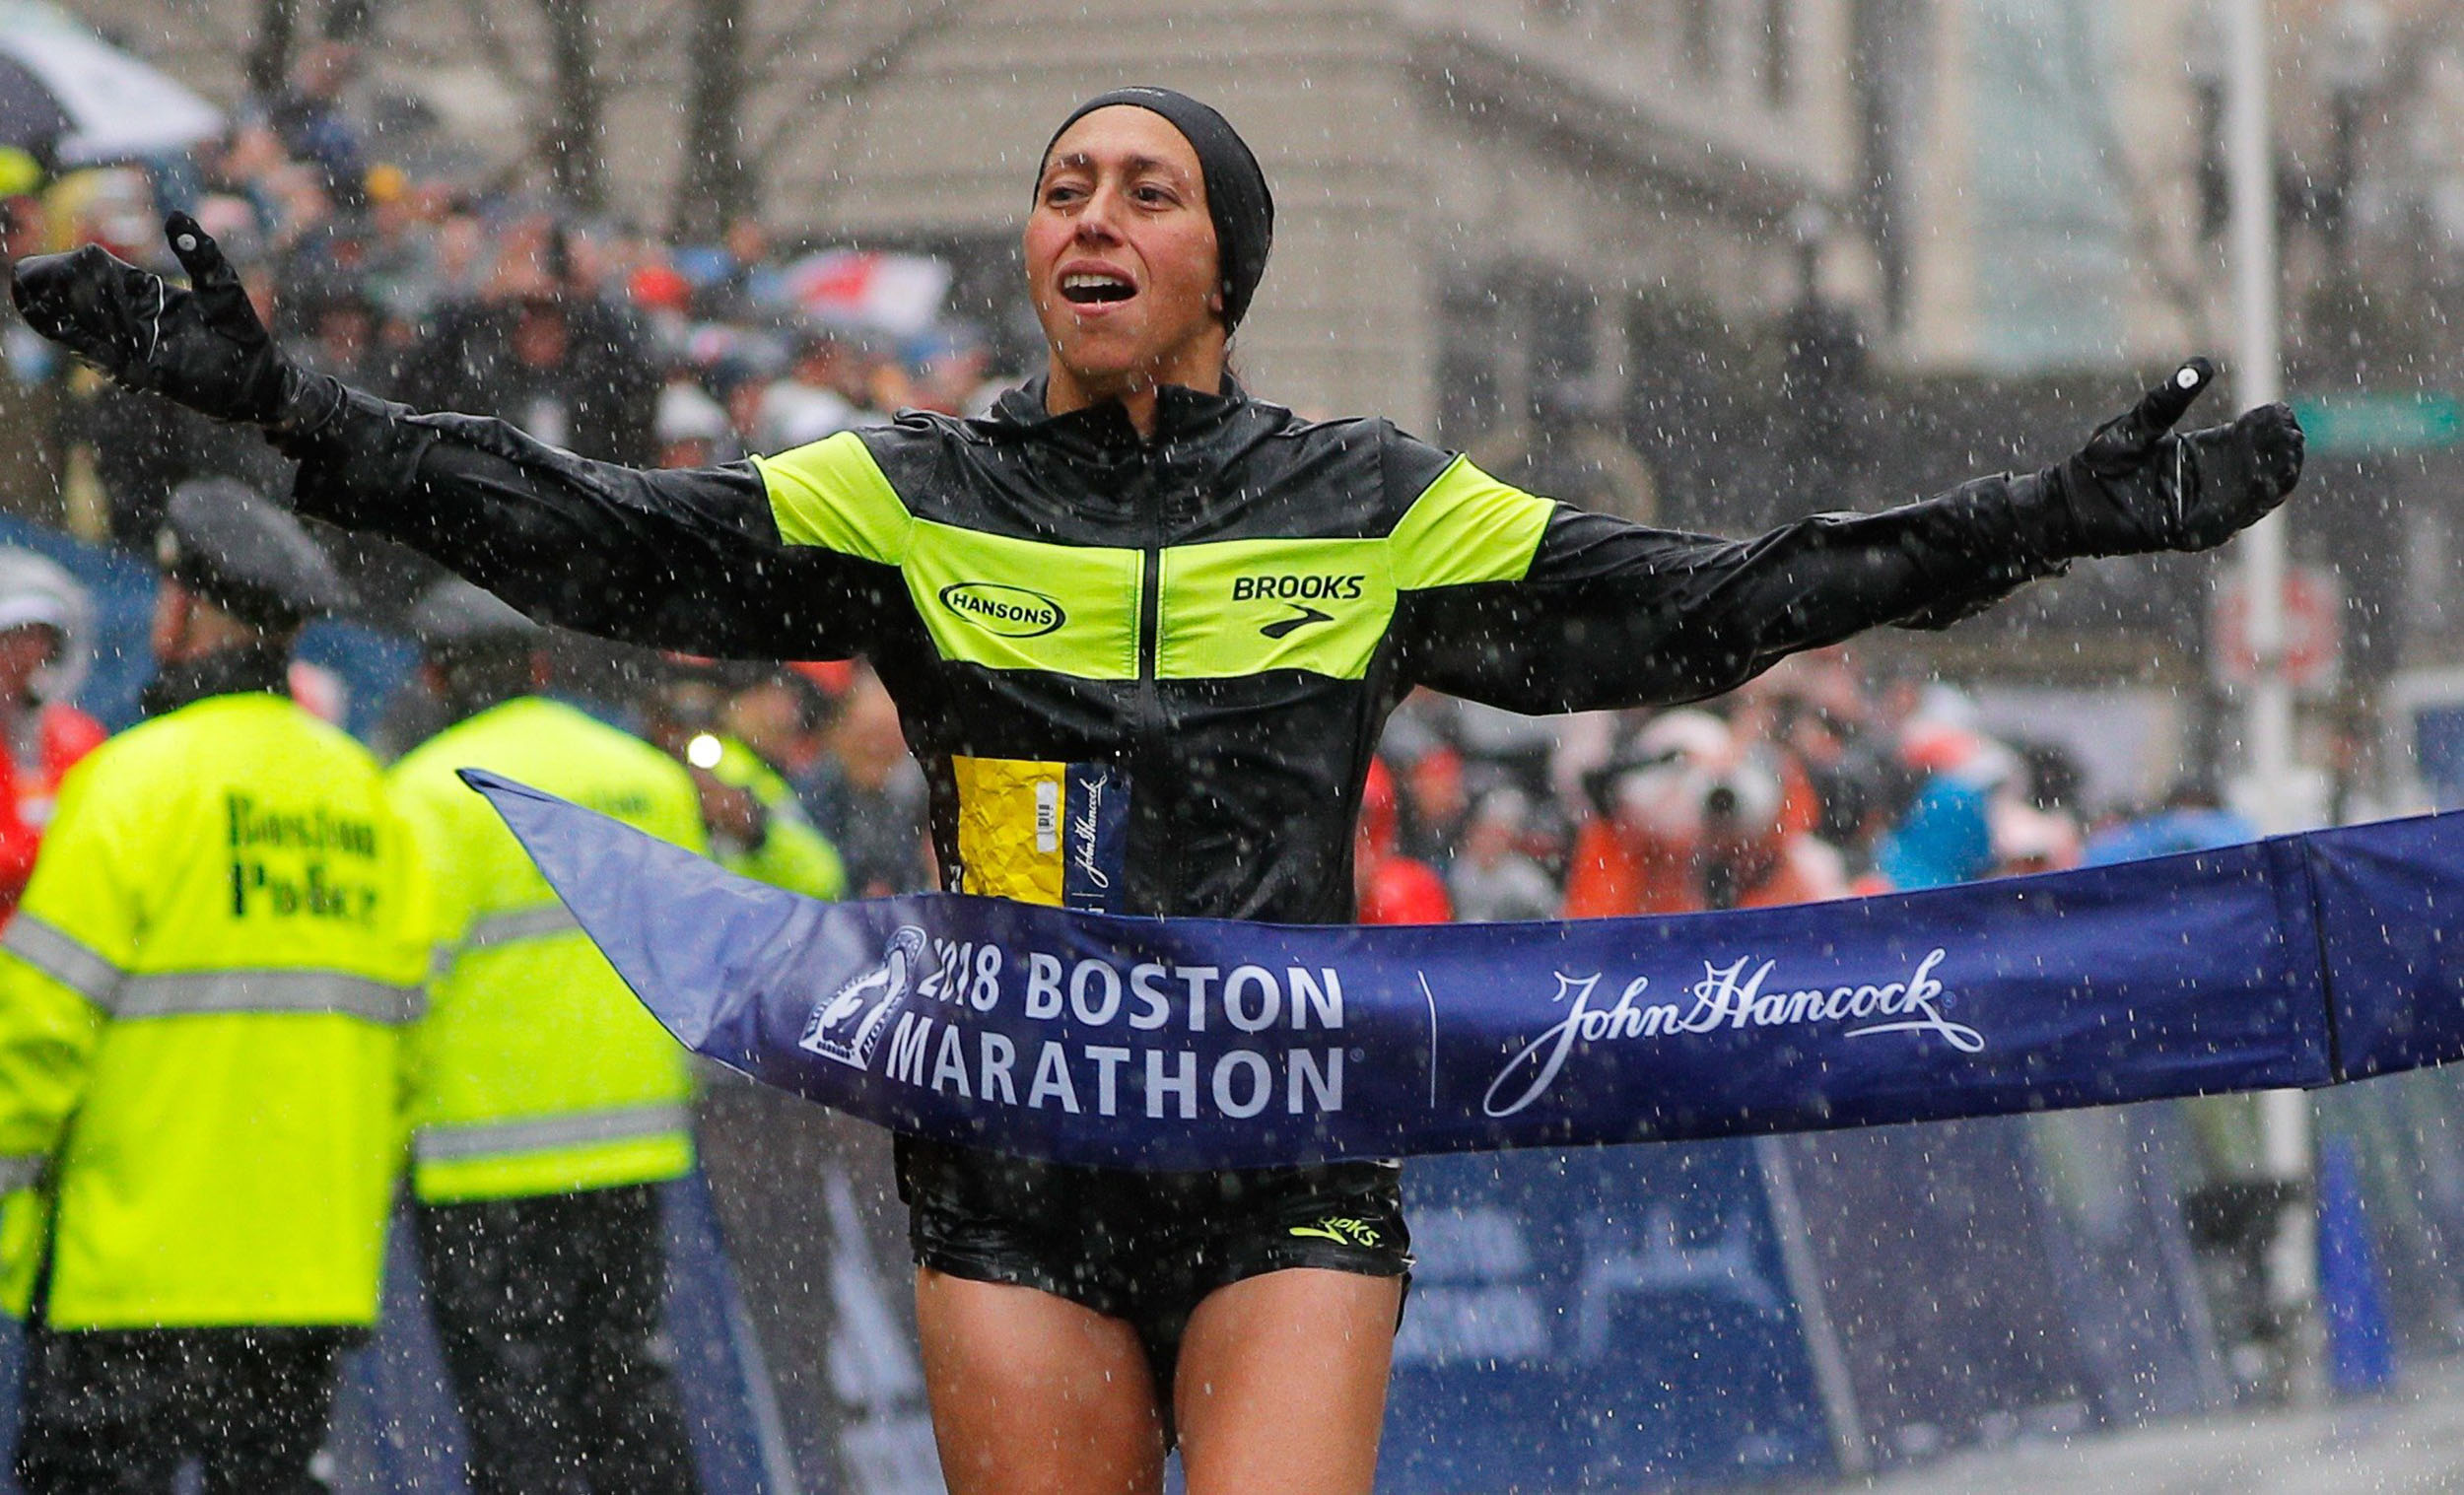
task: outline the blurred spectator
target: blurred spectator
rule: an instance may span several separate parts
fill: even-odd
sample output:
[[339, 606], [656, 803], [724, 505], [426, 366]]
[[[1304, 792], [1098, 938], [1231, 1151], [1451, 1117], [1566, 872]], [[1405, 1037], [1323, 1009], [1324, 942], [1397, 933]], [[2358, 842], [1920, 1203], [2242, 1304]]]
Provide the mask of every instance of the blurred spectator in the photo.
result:
[[590, 295], [567, 226], [536, 216], [512, 233], [488, 297], [445, 306], [406, 361], [403, 398], [422, 407], [500, 415], [538, 440], [584, 456], [634, 465], [650, 466], [657, 456], [654, 428], [660, 381], [644, 331], [629, 312]]
[[1940, 886], [1988, 876], [1996, 867], [1992, 828], [1992, 800], [2006, 785], [2017, 764], [2007, 749], [1965, 728], [1930, 719], [1913, 725], [1903, 743], [1903, 757], [1923, 777], [1908, 810], [1879, 842], [1875, 866], [1890, 887], [1910, 889]]
[[1482, 788], [1508, 782], [1537, 797], [1548, 793], [1550, 762], [1557, 749], [1557, 728], [1551, 717], [1528, 715], [1466, 700], [1450, 700], [1441, 718], [1445, 724], [1445, 737], [1469, 760], [1483, 764], [1494, 782], [1480, 784]]
[[860, 425], [878, 423], [881, 418], [858, 403], [863, 375], [858, 352], [830, 331], [810, 327], [798, 330], [791, 342], [791, 362], [785, 375], [764, 390], [756, 411], [755, 449], [767, 453], [790, 449]]
[[2041, 810], [2022, 802], [2004, 800], [1995, 802], [1989, 816], [1996, 875], [2013, 875], [2066, 869], [2080, 864], [2083, 838], [2077, 825], [2067, 815]]
[[68, 704], [86, 673], [93, 608], [85, 588], [49, 561], [28, 550], [0, 547], [0, 725], [5, 725], [5, 794], [0, 794], [0, 921], [13, 912], [32, 872], [62, 776], [105, 738], [96, 719]]
[[685, 765], [695, 781], [716, 860], [738, 874], [811, 897], [836, 900], [846, 892], [846, 872], [836, 849], [809, 821], [786, 780], [750, 746], [727, 730], [721, 717], [726, 694], [713, 671], [679, 663], [654, 682], [642, 701], [642, 736]]
[[1000, 387], [992, 377], [992, 351], [989, 342], [975, 328], [946, 323], [922, 337], [906, 351], [909, 363], [916, 371], [909, 402], [919, 408], [951, 415], [981, 415], [988, 412]]
[[2083, 777], [2068, 753], [2055, 744], [2025, 743], [2013, 750], [2018, 763], [2011, 792], [1996, 796], [1989, 814], [1998, 875], [2059, 870], [2080, 865], [2085, 834], [2070, 807], [2078, 799]]
[[870, 668], [856, 666], [827, 734], [827, 750], [796, 782], [798, 795], [816, 824], [839, 849], [847, 866], [850, 897], [879, 897], [926, 889], [933, 883], [927, 860], [927, 789], [921, 768], [908, 752], [895, 704]]
[[343, 108], [342, 94], [359, 71], [359, 48], [347, 41], [326, 38], [304, 50], [285, 90], [268, 104], [267, 122], [290, 155], [317, 169], [321, 188], [340, 209], [354, 212], [365, 206], [366, 154], [359, 127]]
[[657, 465], [663, 468], [700, 468], [734, 459], [740, 455], [726, 410], [687, 374], [672, 375], [659, 391], [654, 418], [654, 435], [658, 447]]
[[832, 714], [832, 703], [813, 680], [791, 668], [771, 670], [734, 693], [719, 712], [721, 728], [743, 742], [791, 782], [808, 778], [828, 749], [827, 729]]
[[1461, 849], [1447, 873], [1447, 886], [1457, 917], [1465, 921], [1501, 921], [1545, 918], [1555, 916], [1560, 899], [1558, 891], [1540, 864], [1522, 851], [1521, 845], [1529, 815], [1529, 801], [1519, 790], [1499, 787], [1481, 798], [1465, 821]]
[[1358, 922], [1365, 924], [1436, 923], [1450, 921], [1454, 913], [1443, 878], [1426, 863], [1401, 852], [1399, 842], [1399, 808], [1394, 777], [1381, 758], [1371, 760], [1355, 836], [1354, 870]]
[[1833, 648], [1791, 657], [1741, 691], [1741, 722], [1752, 721], [1754, 733], [1780, 755], [1791, 781], [1791, 799], [1806, 795], [1813, 814], [1797, 822], [1839, 850], [1852, 873], [1864, 870], [1876, 839], [1914, 794], [1915, 776], [1898, 761], [1893, 737], [1845, 649]]
[[679, 267], [691, 278], [698, 269], [700, 285], [690, 301], [695, 317], [704, 321], [750, 321], [777, 301], [777, 273], [768, 230], [757, 217], [742, 214], [728, 223], [720, 244], [681, 252]]
[[2087, 865], [2098, 865], [2205, 849], [2258, 840], [2260, 833], [2254, 823], [2224, 806], [2215, 788], [2198, 779], [2186, 779], [2176, 783], [2156, 811], [2098, 832], [2087, 842], [2082, 858]]
[[364, 278], [345, 269], [328, 268], [314, 276], [296, 279], [286, 301], [284, 326], [287, 355], [303, 368], [330, 375], [381, 395], [393, 382], [380, 339], [381, 311], [367, 294]]
[[689, 341], [691, 325], [687, 317], [692, 284], [656, 244], [637, 245], [637, 262], [625, 278], [626, 296], [635, 310], [645, 318], [662, 351], [680, 353]]
[[1781, 773], [1765, 755], [1749, 754], [1726, 767], [1702, 786], [1699, 850], [1694, 860], [1694, 896], [1705, 909], [1771, 907], [1840, 898], [1851, 891], [1841, 856], [1790, 812]]
[[1570, 918], [1693, 911], [1703, 907], [1692, 864], [1701, 845], [1703, 806], [1715, 777], [1734, 753], [1734, 740], [1725, 722], [1701, 710], [1665, 712], [1644, 726], [1607, 768], [1590, 776], [1592, 813], [1577, 833], [1563, 913]]
[[[1404, 814], [1401, 817], [1402, 850], [1436, 866], [1449, 866], [1455, 857], [1472, 808], [1469, 773], [1464, 755], [1449, 744], [1425, 753], [1402, 768], [1399, 778], [1404, 796]], [[1518, 804], [1529, 803], [1518, 791]]]

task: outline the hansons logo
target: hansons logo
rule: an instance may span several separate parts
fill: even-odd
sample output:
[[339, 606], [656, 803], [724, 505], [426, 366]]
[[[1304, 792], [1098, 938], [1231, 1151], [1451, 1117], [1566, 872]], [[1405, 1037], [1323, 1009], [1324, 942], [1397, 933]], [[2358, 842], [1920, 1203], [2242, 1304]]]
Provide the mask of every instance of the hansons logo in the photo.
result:
[[1056, 600], [1024, 587], [982, 581], [965, 581], [942, 587], [937, 596], [946, 609], [985, 631], [1005, 638], [1022, 639], [1046, 636], [1060, 629], [1067, 619], [1064, 609]]
[[1765, 989], [1777, 962], [1742, 957], [1724, 967], [1705, 961], [1705, 977], [1689, 988], [1690, 1003], [1643, 1003], [1650, 978], [1638, 976], [1623, 988], [1613, 1005], [1594, 1005], [1601, 977], [1558, 977], [1557, 1002], [1568, 1004], [1565, 1016], [1519, 1050], [1494, 1078], [1483, 1100], [1483, 1111], [1492, 1118], [1510, 1117], [1532, 1106], [1549, 1090], [1575, 1045], [1708, 1033], [1717, 1030], [1851, 1022], [1841, 1035], [1849, 1040], [1895, 1034], [1932, 1034], [1960, 1053], [1982, 1053], [1987, 1042], [1976, 1029], [1944, 1016], [1946, 989], [1935, 974], [1948, 952], [1938, 947], [1925, 956], [1905, 980], [1792, 990]]
[[868, 1069], [872, 1054], [895, 1010], [911, 990], [925, 955], [926, 936], [920, 927], [905, 924], [895, 931], [878, 964], [842, 985], [832, 995], [814, 1006], [797, 1047], [858, 1069]]

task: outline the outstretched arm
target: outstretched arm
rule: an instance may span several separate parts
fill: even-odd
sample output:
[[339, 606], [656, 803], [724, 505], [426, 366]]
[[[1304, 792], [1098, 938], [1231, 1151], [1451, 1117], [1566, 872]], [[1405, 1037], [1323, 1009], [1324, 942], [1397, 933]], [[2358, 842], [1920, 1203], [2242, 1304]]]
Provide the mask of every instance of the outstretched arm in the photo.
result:
[[2094, 436], [2080, 455], [2034, 474], [1978, 479], [1938, 498], [1874, 514], [1818, 514], [1744, 542], [1656, 530], [1522, 495], [1458, 461], [1432, 482], [1414, 510], [1438, 503], [1432, 520], [1398, 528], [1412, 550], [1443, 555], [1451, 545], [1501, 558], [1469, 577], [1427, 567], [1432, 584], [1404, 591], [1404, 671], [1419, 684], [1533, 714], [1674, 702], [1714, 695], [1741, 684], [1789, 653], [1837, 642], [1879, 624], [1936, 628], [1982, 608], [2027, 580], [2060, 572], [2075, 557], [2212, 548], [2273, 509], [2294, 485], [2301, 461], [2300, 430], [2283, 405], [2253, 410], [2231, 425], [2175, 437], [2168, 430], [2214, 376], [2205, 361], [2194, 361]]
[[799, 658], [839, 657], [863, 650], [878, 635], [881, 610], [903, 591], [895, 569], [821, 546], [784, 541], [763, 473], [750, 461], [698, 470], [643, 470], [582, 459], [490, 418], [417, 413], [351, 392], [335, 417], [309, 437], [275, 438], [302, 464], [294, 488], [299, 510], [350, 528], [379, 533], [427, 554], [540, 621], [641, 645], [714, 655]]
[[150, 390], [218, 419], [254, 424], [302, 465], [295, 493], [302, 512], [392, 538], [424, 552], [542, 621], [639, 644], [712, 654], [819, 658], [856, 652], [876, 637], [879, 612], [899, 593], [896, 573], [873, 558], [783, 539], [764, 475], [750, 463], [697, 471], [649, 471], [585, 460], [533, 440], [502, 421], [409, 411], [299, 369], [280, 357], [216, 244], [185, 215], [172, 215], [166, 233], [192, 285], [181, 290], [94, 246], [20, 262], [12, 293], [28, 322], [127, 387]]

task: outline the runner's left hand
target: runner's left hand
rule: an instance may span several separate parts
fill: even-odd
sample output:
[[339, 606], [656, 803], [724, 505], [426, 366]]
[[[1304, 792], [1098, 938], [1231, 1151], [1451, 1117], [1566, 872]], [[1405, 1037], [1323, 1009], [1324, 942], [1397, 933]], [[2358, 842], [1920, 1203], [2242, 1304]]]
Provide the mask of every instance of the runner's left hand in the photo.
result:
[[2275, 509], [2296, 485], [2303, 461], [2303, 434], [2289, 405], [2278, 403], [2254, 408], [2232, 423], [2175, 436], [2170, 429], [2216, 377], [2213, 364], [2195, 357], [2144, 396], [2132, 410], [2098, 428], [2083, 451], [2054, 468], [2074, 521], [2078, 554], [2107, 555], [2213, 549]]

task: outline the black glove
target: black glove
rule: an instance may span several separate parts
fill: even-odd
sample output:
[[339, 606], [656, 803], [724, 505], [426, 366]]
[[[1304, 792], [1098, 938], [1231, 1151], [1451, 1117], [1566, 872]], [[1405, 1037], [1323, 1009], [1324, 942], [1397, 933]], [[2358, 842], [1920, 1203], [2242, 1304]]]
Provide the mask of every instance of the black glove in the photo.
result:
[[2082, 451], [2050, 471], [2068, 506], [2078, 555], [2120, 555], [2163, 550], [2196, 551], [2214, 548], [2275, 509], [2296, 484], [2303, 460], [2304, 437], [2290, 407], [2281, 403], [2254, 408], [2232, 423], [2174, 437], [2168, 431], [2214, 379], [2216, 370], [2206, 359], [2192, 359], [2144, 396], [2131, 411], [2099, 428]]
[[152, 391], [214, 418], [264, 425], [286, 435], [304, 434], [330, 417], [343, 401], [343, 386], [328, 376], [304, 374], [284, 360], [256, 315], [242, 285], [215, 242], [185, 214], [174, 213], [166, 221], [166, 235], [192, 287], [183, 291], [91, 243], [65, 253], [29, 257], [14, 267], [12, 298], [28, 324], [128, 388]]

